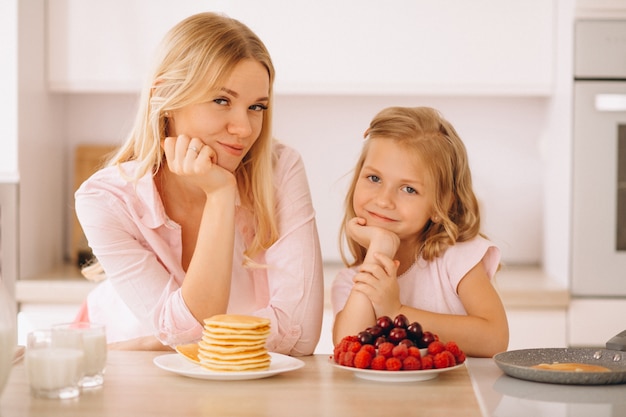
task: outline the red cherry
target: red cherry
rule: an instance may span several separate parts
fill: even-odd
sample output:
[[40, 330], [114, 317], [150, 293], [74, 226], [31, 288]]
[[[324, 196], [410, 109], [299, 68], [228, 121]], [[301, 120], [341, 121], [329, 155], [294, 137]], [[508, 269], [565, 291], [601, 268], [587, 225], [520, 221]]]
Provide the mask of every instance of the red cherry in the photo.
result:
[[375, 338], [377, 338], [383, 335], [383, 330], [379, 325], [375, 325], [368, 328], [367, 331], [368, 332]]
[[423, 330], [421, 325], [417, 322], [411, 322], [407, 328], [407, 332], [408, 336], [412, 341], [416, 342], [422, 338], [423, 334]]
[[417, 346], [420, 348], [426, 348], [432, 342], [436, 340], [433, 333], [429, 331], [424, 331], [423, 334], [422, 338], [418, 341]]
[[364, 345], [367, 344], [373, 344], [375, 339], [373, 335], [370, 333], [366, 331], [361, 331], [357, 336], [358, 339], [360, 343]]
[[407, 328], [409, 324], [409, 320], [408, 319], [405, 315], [401, 314], [400, 314], [395, 317], [393, 321], [394, 327], [398, 327], [406, 329]]
[[401, 327], [394, 327], [390, 332], [388, 336], [388, 340], [393, 343], [397, 344], [404, 339], [406, 339], [407, 335], [406, 329], [405, 329]]
[[385, 335], [389, 333], [390, 330], [394, 327], [393, 322], [393, 321], [390, 317], [386, 316], [382, 316], [377, 319], [377, 320], [376, 324], [380, 327]]
[[385, 336], [381, 336], [377, 338], [376, 339], [374, 344], [377, 349], [382, 343], [388, 342]]

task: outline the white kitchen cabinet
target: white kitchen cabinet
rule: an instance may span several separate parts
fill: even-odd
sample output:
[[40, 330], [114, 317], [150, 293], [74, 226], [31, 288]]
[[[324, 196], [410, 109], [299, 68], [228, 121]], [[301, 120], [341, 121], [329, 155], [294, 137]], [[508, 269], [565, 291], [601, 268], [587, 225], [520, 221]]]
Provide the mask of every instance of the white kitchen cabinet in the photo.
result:
[[183, 0], [174, 3], [162, 0], [48, 0], [48, 81], [50, 90], [57, 92], [134, 92], [140, 89], [158, 42], [169, 28], [188, 15], [205, 10], [221, 11], [246, 23], [263, 39], [272, 55], [277, 69], [276, 92], [284, 94], [388, 94], [545, 96], [551, 93], [553, 81], [554, 2], [547, 0], [475, 0], [470, 2], [463, 0], [399, 0], [384, 4], [374, 0], [263, 1]]
[[626, 329], [626, 300], [622, 298], [611, 299], [609, 298], [587, 298], [583, 299], [579, 298], [573, 298], [569, 306], [568, 323], [568, 331], [569, 345], [581, 347], [590, 346], [594, 347], [605, 346], [606, 342], [612, 337]]
[[508, 350], [528, 349], [539, 348], [560, 348], [567, 347], [568, 343], [566, 334], [567, 322], [567, 312], [566, 308], [547, 308], [527, 307], [525, 308], [507, 308], [507, 316], [509, 324], [509, 330], [510, 336]]

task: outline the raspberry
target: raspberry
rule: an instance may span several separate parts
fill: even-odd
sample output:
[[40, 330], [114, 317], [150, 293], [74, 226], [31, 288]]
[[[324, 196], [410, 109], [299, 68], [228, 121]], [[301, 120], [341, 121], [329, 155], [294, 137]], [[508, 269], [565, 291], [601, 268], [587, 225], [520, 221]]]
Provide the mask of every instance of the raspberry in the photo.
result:
[[356, 354], [360, 349], [361, 349], [362, 345], [359, 341], [353, 341], [348, 344], [348, 348], [347, 350]]
[[422, 369], [432, 369], [433, 367], [433, 356], [429, 354], [427, 354], [421, 358]]
[[392, 351], [395, 346], [393, 343], [389, 342], [385, 342], [381, 344], [380, 344], [378, 348], [378, 351], [379, 355], [382, 355], [388, 358], [392, 357]]
[[333, 354], [332, 356], [333, 360], [337, 363], [339, 363], [339, 357], [341, 353], [340, 350], [339, 345], [336, 345], [333, 350]]
[[404, 344], [399, 344], [392, 349], [392, 353], [393, 357], [397, 358], [401, 361], [403, 361], [408, 355], [408, 349], [406, 345]]
[[388, 357], [385, 363], [386, 367], [387, 370], [392, 371], [397, 371], [401, 369], [402, 369], [402, 363], [399, 359], [394, 357], [390, 357], [389, 359]]
[[438, 341], [432, 341], [428, 346], [428, 353], [434, 356], [435, 355], [445, 350], [445, 346], [442, 342]]
[[354, 367], [354, 361], [355, 353], [351, 351], [347, 351], [349, 352], [344, 352], [340, 358], [341, 361], [340, 364], [341, 365], [350, 367]]
[[365, 350], [367, 351], [374, 357], [376, 353], [376, 347], [375, 349], [374, 345], [366, 344], [364, 345], [362, 345], [361, 350]]
[[386, 360], [387, 358], [381, 355], [377, 355], [372, 359], [371, 364], [371, 369], [378, 370], [385, 370], [386, 368]]
[[369, 351], [365, 349], [362, 349], [355, 355], [354, 360], [354, 365], [356, 368], [365, 369], [369, 368], [372, 360], [372, 355]]
[[348, 351], [348, 347], [351, 342], [357, 341], [357, 338], [354, 336], [345, 336], [336, 347], [337, 348], [338, 348], [340, 352], [344, 352]]
[[453, 341], [450, 341], [445, 344], [445, 350], [447, 350], [449, 351], [456, 357], [461, 351], [457, 344]]
[[462, 363], [464, 362], [466, 358], [464, 353], [458, 346], [454, 341], [450, 341], [445, 344], [445, 346], [446, 350], [450, 352], [454, 355], [456, 363]]
[[457, 363], [455, 356], [450, 352], [448, 351], [441, 352], [449, 357], [450, 366], [455, 366]]
[[409, 356], [412, 356], [417, 358], [421, 358], [421, 354], [420, 349], [414, 346], [412, 346], [408, 348], [408, 352]]
[[449, 352], [445, 351], [438, 353], [434, 356], [434, 367], [438, 369], [445, 368], [452, 366], [456, 365], [455, 364], [454, 356]]
[[421, 368], [421, 362], [419, 358], [412, 356], [408, 356], [403, 360], [402, 365], [403, 370], [420, 370]]

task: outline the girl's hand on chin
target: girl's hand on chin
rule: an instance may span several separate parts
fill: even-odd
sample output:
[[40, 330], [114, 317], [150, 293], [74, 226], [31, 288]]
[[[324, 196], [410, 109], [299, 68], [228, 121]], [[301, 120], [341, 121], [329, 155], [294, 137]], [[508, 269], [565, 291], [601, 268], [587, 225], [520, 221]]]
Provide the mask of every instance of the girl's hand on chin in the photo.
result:
[[400, 243], [398, 236], [394, 233], [380, 227], [372, 226], [368, 226], [365, 219], [360, 217], [353, 217], [348, 223], [346, 230], [348, 237], [354, 240], [363, 247], [368, 249], [373, 246], [376, 247], [376, 251], [380, 251], [390, 257], [394, 255]]

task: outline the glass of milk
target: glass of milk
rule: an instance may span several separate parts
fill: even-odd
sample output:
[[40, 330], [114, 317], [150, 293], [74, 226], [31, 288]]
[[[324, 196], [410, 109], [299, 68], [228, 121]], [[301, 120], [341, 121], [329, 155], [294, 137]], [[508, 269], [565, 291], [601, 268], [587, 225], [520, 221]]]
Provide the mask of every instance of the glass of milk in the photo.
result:
[[54, 335], [50, 328], [30, 332], [27, 336], [27, 343], [25, 355], [25, 365], [32, 394], [37, 397], [66, 399], [78, 397], [81, 391], [79, 383], [84, 374], [84, 354], [81, 335], [73, 334]]
[[105, 326], [97, 323], [83, 322], [75, 322], [73, 323], [63, 323], [52, 326], [53, 335], [60, 334], [63, 340], [67, 334], [78, 334], [82, 340], [85, 364], [85, 374], [79, 383], [82, 388], [93, 388], [102, 387], [104, 380], [104, 374], [107, 357], [107, 344], [105, 330]]

